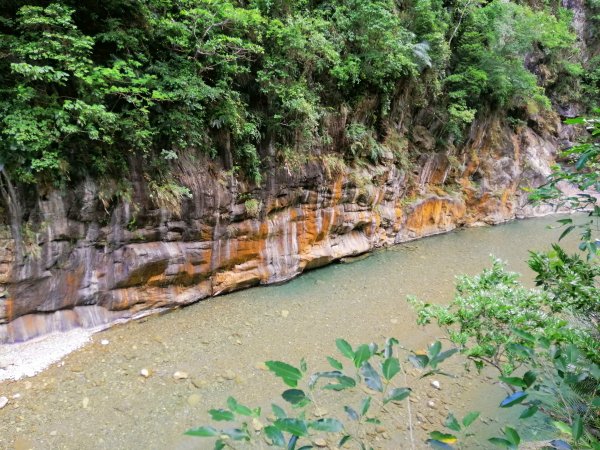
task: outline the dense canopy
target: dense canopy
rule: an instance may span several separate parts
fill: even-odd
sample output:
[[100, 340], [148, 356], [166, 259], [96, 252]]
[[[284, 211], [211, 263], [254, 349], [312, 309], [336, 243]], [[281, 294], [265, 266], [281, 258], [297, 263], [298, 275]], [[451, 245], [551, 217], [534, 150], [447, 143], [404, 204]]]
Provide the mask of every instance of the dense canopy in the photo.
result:
[[[570, 29], [572, 14], [555, 4], [470, 0], [115, 0], [7, 1], [0, 8], [0, 161], [16, 181], [64, 183], [84, 176], [118, 176], [136, 159], [153, 177], [164, 172], [180, 152], [200, 152], [222, 157], [227, 169], [238, 169], [259, 183], [266, 158], [288, 158], [314, 151], [340, 151], [346, 159], [363, 158], [375, 161], [388, 149], [401, 162], [406, 129], [398, 126], [407, 111], [427, 122], [439, 143], [459, 144], [468, 125], [482, 112], [501, 109], [515, 122], [550, 106], [549, 91], [555, 101], [582, 101], [598, 90], [599, 76], [591, 72], [585, 79], [574, 33]], [[338, 117], [349, 118], [341, 130], [335, 129]], [[397, 143], [381, 145], [393, 132]]]

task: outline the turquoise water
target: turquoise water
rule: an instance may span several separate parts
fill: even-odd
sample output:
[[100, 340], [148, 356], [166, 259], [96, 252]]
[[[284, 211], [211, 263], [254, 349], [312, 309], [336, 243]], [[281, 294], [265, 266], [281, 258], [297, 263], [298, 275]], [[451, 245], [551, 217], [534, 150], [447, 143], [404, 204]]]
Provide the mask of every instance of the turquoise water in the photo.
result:
[[[209, 422], [206, 410], [213, 407], [224, 407], [227, 396], [234, 395], [244, 404], [268, 406], [285, 387], [264, 370], [263, 361], [275, 359], [296, 363], [305, 356], [311, 370], [326, 369], [325, 355], [335, 355], [334, 339], [343, 337], [353, 344], [384, 341], [385, 337], [394, 336], [407, 348], [422, 349], [435, 339], [445, 336], [436, 326], [418, 327], [405, 296], [412, 295], [431, 302], [447, 303], [452, 299], [455, 275], [474, 274], [490, 264], [490, 253], [507, 261], [510, 269], [524, 273], [524, 283], [532, 286], [532, 275], [526, 264], [529, 249], [546, 249], [559, 235], [559, 231], [546, 229], [557, 219], [549, 217], [515, 222], [493, 227], [474, 228], [437, 236], [376, 252], [366, 259], [349, 264], [337, 264], [309, 272], [283, 285], [255, 288], [207, 300], [187, 308], [115, 327], [95, 336], [94, 342], [69, 356], [60, 367], [56, 366], [29, 380], [0, 384], [0, 395], [21, 395], [0, 413], [3, 430], [0, 438], [0, 448], [10, 448], [17, 439], [35, 449], [177, 449], [210, 448], [209, 442], [183, 436], [184, 430]], [[497, 414], [496, 406], [504, 395], [502, 389], [476, 377], [440, 378], [442, 391], [432, 390], [429, 379], [419, 380], [410, 371], [407, 383], [416, 389], [411, 409], [418, 449], [422, 447], [427, 432], [440, 426], [449, 410], [460, 415], [477, 408], [486, 421]], [[376, 448], [409, 448], [407, 407], [400, 407], [388, 427], [388, 436], [377, 441]], [[510, 417], [489, 423], [492, 435]], [[173, 379], [174, 371], [184, 371], [190, 376], [182, 381]], [[464, 373], [459, 361], [449, 364], [452, 373]], [[148, 369], [150, 378], [139, 377], [140, 369]], [[331, 403], [331, 413], [342, 407]], [[100, 345], [102, 339], [109, 340], [109, 345]], [[469, 448], [484, 448], [479, 443]], [[575, 247], [572, 239], [566, 246]]]

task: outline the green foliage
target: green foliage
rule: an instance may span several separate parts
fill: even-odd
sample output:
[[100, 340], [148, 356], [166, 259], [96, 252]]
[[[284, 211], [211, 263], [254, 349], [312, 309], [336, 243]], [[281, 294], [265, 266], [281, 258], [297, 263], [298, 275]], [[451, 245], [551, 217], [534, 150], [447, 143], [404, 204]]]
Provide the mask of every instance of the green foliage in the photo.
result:
[[[455, 353], [456, 348], [443, 351], [440, 341], [430, 346], [426, 355], [417, 364], [413, 358], [416, 354], [403, 349], [393, 337], [386, 340], [381, 349], [374, 343], [358, 345], [355, 349], [344, 339], [336, 339], [336, 345], [342, 357], [348, 361], [346, 370], [342, 362], [330, 356], [325, 358], [334, 369], [309, 373], [304, 360], [296, 367], [281, 361], [266, 361], [266, 367], [292, 389], [287, 389], [280, 395], [291, 407], [290, 414], [276, 404], [272, 404], [273, 417], [264, 419], [260, 408], [251, 409], [240, 404], [231, 397], [227, 400], [228, 409], [211, 409], [209, 413], [214, 422], [237, 422], [236, 427], [219, 430], [211, 426], [205, 426], [189, 430], [185, 433], [192, 436], [216, 438], [215, 449], [230, 446], [229, 439], [260, 445], [265, 442], [272, 447], [309, 448], [323, 440], [324, 433], [331, 440], [335, 440], [340, 447], [349, 442], [356, 444], [365, 450], [370, 443], [368, 436], [382, 423], [381, 418], [386, 414], [392, 414], [394, 408], [400, 408], [404, 402], [407, 406], [412, 389], [405, 386], [399, 387], [398, 383], [406, 383], [405, 366], [410, 363], [419, 370], [424, 371], [423, 375], [442, 374], [437, 365]], [[358, 396], [362, 398], [358, 407], [348, 404], [343, 407], [345, 417], [327, 417], [320, 407], [321, 401], [319, 396], [330, 390], [348, 402]], [[479, 415], [472, 412], [463, 419], [463, 427], [468, 427]], [[312, 415], [320, 418], [316, 420], [309, 419]], [[267, 420], [270, 424], [264, 427]]]
[[[142, 0], [136, 3], [60, 0], [48, 1], [5, 2], [0, 10], [0, 157], [10, 175], [19, 182], [33, 183], [43, 180], [64, 183], [89, 175], [120, 178], [135, 160], [154, 179], [168, 178], [171, 162], [163, 152], [203, 152], [213, 157], [221, 156], [257, 183], [262, 182], [263, 160], [282, 152], [295, 157], [330, 144], [340, 135], [329, 128], [328, 118], [348, 114], [347, 139], [334, 144], [346, 147], [352, 159], [380, 160], [393, 108], [406, 86], [414, 87], [413, 101], [450, 120], [441, 138], [459, 134], [485, 107], [508, 108], [532, 98], [547, 104], [535, 76], [523, 66], [524, 56], [535, 50], [544, 54], [544, 58], [574, 77], [583, 77], [579, 61], [563, 54], [573, 41], [563, 9], [552, 6], [533, 9], [523, 4], [497, 1], [486, 4], [470, 1], [416, 0], [405, 4], [390, 0], [344, 0], [307, 1], [255, 0], [243, 3], [232, 0]], [[596, 74], [592, 69], [582, 87], [594, 93]]]
[[261, 208], [262, 208], [262, 203], [257, 200], [252, 198], [245, 201], [244, 205], [246, 210], [246, 212], [249, 216], [253, 218], [257, 218], [259, 216]]
[[[450, 127], [456, 130], [461, 130], [461, 123], [470, 123], [481, 106], [504, 109], [512, 107], [524, 107], [531, 99], [543, 108], [550, 108], [550, 102], [539, 85], [537, 78], [525, 67], [524, 58], [535, 47], [540, 48], [547, 55], [572, 47], [574, 43], [574, 36], [569, 30], [569, 21], [544, 11], [535, 11], [526, 5], [496, 0], [484, 5], [474, 2], [467, 2], [463, 7], [464, 24], [457, 35], [457, 49], [454, 56], [456, 68], [444, 81], [448, 91], [449, 105], [448, 110], [451, 120]], [[484, 103], [483, 98], [489, 99]]]
[[[529, 333], [540, 332], [554, 339], [562, 336], [566, 325], [565, 321], [549, 314], [544, 306], [548, 303], [546, 295], [540, 292], [526, 289], [519, 283], [517, 274], [506, 271], [502, 262], [495, 259], [491, 268], [474, 277], [462, 276], [458, 278], [455, 300], [448, 306], [427, 304], [410, 299], [417, 310], [419, 324], [426, 324], [434, 320], [441, 326], [447, 329], [451, 340], [463, 348], [466, 355], [480, 367], [485, 363], [489, 363], [505, 374], [510, 373], [528, 359], [520, 352], [522, 346], [527, 344]], [[528, 334], [517, 334], [513, 332], [517, 328], [523, 330]]]
[[553, 311], [558, 312], [569, 309], [582, 315], [595, 317], [599, 319], [598, 315], [600, 311], [600, 290], [598, 282], [600, 278], [600, 265], [583, 260], [579, 255], [569, 255], [559, 246], [554, 244], [551, 251], [545, 253], [537, 252], [532, 252], [529, 261], [529, 265], [536, 274], [536, 285], [541, 286], [550, 296], [549, 303]]
[[[587, 213], [588, 219], [581, 224], [570, 218], [558, 220], [559, 224], [565, 228], [559, 240], [576, 229], [581, 230], [581, 241], [579, 249], [587, 252], [588, 260], [593, 259], [600, 251], [598, 247], [598, 230], [600, 230], [600, 207], [597, 203], [597, 196], [600, 191], [600, 118], [594, 117], [588, 118], [581, 117], [567, 120], [567, 124], [584, 126], [589, 133], [587, 139], [569, 149], [562, 152], [565, 164], [554, 166], [546, 184], [531, 193], [530, 200], [536, 203], [544, 202], [556, 205], [556, 207], [566, 206], [573, 210]], [[567, 194], [561, 188], [561, 184], [570, 184], [578, 189], [574, 194]], [[566, 258], [558, 259], [565, 262]], [[570, 263], [575, 263], [572, 257]], [[596, 114], [600, 113], [597, 109]]]
[[150, 192], [149, 196], [157, 207], [161, 208], [170, 212], [177, 216], [181, 216], [182, 205], [182, 201], [187, 198], [191, 198], [192, 194], [188, 188], [179, 185], [171, 181], [160, 184], [153, 180], [151, 180], [148, 185]]

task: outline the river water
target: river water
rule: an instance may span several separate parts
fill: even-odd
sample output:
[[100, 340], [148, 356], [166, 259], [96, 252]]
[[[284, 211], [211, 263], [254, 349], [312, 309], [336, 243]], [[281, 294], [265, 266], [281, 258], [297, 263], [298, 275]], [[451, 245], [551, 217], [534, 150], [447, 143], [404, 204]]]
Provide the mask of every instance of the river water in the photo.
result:
[[[385, 337], [394, 336], [407, 348], [422, 349], [444, 333], [433, 326], [419, 327], [405, 296], [414, 295], [429, 302], [448, 303], [451, 299], [456, 274], [473, 274], [490, 265], [490, 253], [508, 262], [510, 269], [524, 273], [523, 281], [531, 286], [533, 278], [526, 264], [529, 249], [545, 249], [559, 236], [557, 231], [547, 229], [557, 218], [550, 217], [518, 221], [494, 227], [472, 228], [408, 243], [375, 253], [365, 259], [349, 264], [336, 264], [307, 273], [287, 284], [251, 289], [211, 299], [180, 310], [113, 327], [94, 336], [93, 341], [35, 377], [0, 383], [0, 396], [8, 396], [9, 404], [0, 411], [0, 448], [36, 449], [212, 449], [210, 442], [182, 435], [186, 429], [208, 423], [207, 409], [224, 406], [229, 395], [250, 406], [267, 406], [273, 401], [284, 404], [276, 395], [285, 389], [281, 382], [266, 371], [263, 362], [274, 359], [296, 363], [305, 356], [311, 370], [328, 368], [324, 355], [336, 355], [334, 340], [342, 336], [354, 345], [374, 341], [382, 343]], [[490, 421], [504, 392], [484, 377], [439, 378], [442, 388], [439, 392], [430, 386], [430, 379], [417, 380], [409, 370], [408, 384], [414, 388], [411, 411], [417, 448], [424, 448], [427, 431], [438, 428], [449, 410], [460, 416], [469, 410], [480, 410], [491, 434], [509, 417]], [[410, 448], [407, 408], [402, 406], [374, 439], [376, 448]], [[460, 358], [449, 365], [457, 375], [464, 371]], [[188, 373], [188, 379], [175, 380], [173, 374], [177, 371]], [[332, 405], [329, 414], [341, 416], [338, 405]], [[464, 448], [485, 448], [484, 444], [474, 442]], [[149, 370], [149, 378], [140, 377], [141, 369]]]

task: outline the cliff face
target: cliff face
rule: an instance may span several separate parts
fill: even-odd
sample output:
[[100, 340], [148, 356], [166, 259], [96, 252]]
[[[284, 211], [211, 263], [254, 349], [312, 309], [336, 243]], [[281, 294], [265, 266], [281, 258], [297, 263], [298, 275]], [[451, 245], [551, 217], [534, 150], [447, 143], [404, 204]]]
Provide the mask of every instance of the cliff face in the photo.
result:
[[29, 212], [24, 235], [25, 257], [16, 262], [15, 245], [5, 224], [0, 234], [0, 342], [16, 342], [49, 332], [81, 326], [93, 327], [159, 310], [189, 304], [204, 298], [255, 285], [282, 282], [312, 268], [378, 248], [471, 225], [500, 223], [518, 216], [530, 216], [540, 212], [526, 205], [526, 195], [520, 188], [539, 184], [549, 172], [557, 144], [560, 125], [557, 120], [545, 123], [541, 130], [523, 128], [516, 131], [504, 126], [499, 119], [489, 119], [474, 126], [468, 143], [460, 152], [461, 157], [448, 156], [447, 152], [423, 153], [409, 172], [387, 163], [332, 170], [326, 159], [317, 157], [293, 171], [284, 167], [271, 169], [262, 188], [245, 185], [206, 160], [178, 161], [177, 181], [192, 190], [193, 198], [185, 201], [179, 213], [155, 207], [144, 179], [132, 174], [132, 199], [111, 204], [100, 202], [102, 186], [90, 179], [66, 194], [55, 190], [35, 193], [35, 202], [27, 206]]

